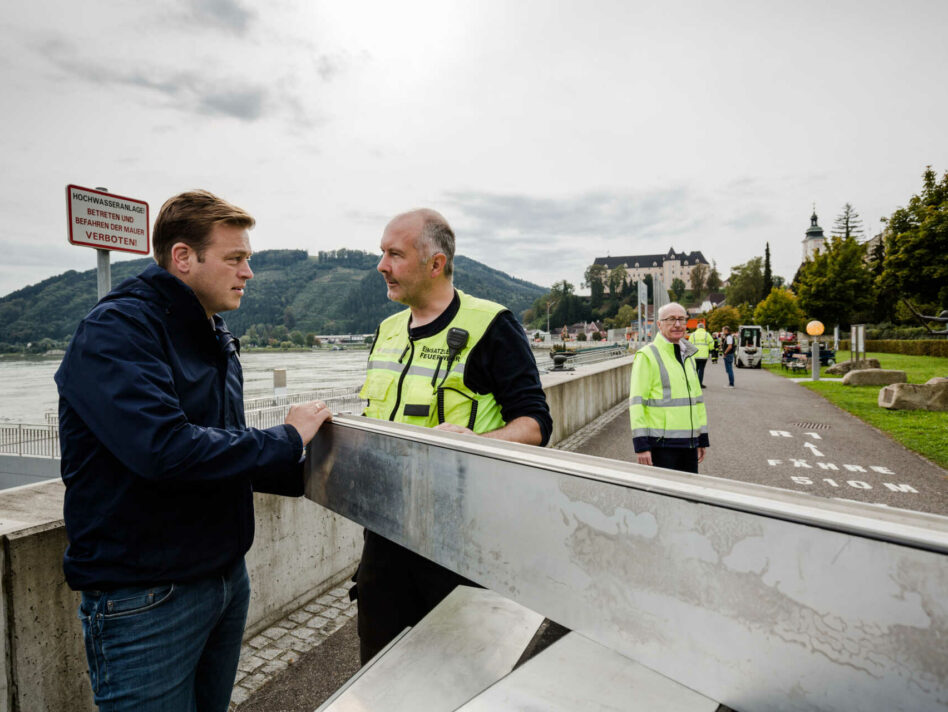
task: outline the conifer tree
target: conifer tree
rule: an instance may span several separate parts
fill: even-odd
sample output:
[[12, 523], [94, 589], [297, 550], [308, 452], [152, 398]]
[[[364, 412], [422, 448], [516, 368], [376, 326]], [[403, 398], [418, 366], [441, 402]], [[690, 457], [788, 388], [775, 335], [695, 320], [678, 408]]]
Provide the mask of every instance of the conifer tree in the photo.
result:
[[860, 238], [864, 233], [862, 220], [850, 203], [846, 203], [841, 214], [836, 218], [832, 232], [832, 235], [845, 238], [853, 237]]
[[774, 282], [772, 272], [770, 255], [769, 242], [767, 242], [765, 248], [765, 255], [763, 277], [763, 286], [762, 295], [765, 299], [771, 292], [771, 291], [774, 286]]

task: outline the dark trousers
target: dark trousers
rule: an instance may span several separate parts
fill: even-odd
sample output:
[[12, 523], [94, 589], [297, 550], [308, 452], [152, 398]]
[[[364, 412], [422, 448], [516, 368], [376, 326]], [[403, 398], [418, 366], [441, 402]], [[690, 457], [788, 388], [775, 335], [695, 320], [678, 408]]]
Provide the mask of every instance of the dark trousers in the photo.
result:
[[696, 448], [668, 448], [652, 447], [651, 452], [653, 465], [659, 467], [698, 474], [698, 457]]
[[696, 368], [699, 382], [703, 388], [704, 386], [704, 382], [703, 384], [705, 367], [707, 363], [707, 359], [695, 359]]
[[473, 582], [371, 531], [366, 531], [362, 557], [356, 576], [358, 611], [358, 632], [360, 640], [360, 657], [363, 665], [378, 653], [406, 627], [414, 626], [458, 585], [477, 586]]

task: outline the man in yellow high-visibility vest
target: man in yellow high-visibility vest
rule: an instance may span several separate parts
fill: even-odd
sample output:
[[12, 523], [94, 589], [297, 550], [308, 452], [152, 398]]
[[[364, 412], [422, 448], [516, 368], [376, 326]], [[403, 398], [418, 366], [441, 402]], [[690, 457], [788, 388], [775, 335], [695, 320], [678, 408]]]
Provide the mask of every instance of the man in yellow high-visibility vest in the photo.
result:
[[632, 366], [630, 396], [630, 418], [634, 448], [639, 463], [696, 473], [709, 444], [706, 410], [694, 360], [697, 350], [685, 337], [687, 317], [684, 307], [674, 302], [660, 308], [658, 316], [659, 333], [652, 342], [638, 351]]
[[[552, 431], [552, 421], [535, 362], [524, 331], [510, 311], [499, 304], [468, 295], [453, 286], [454, 233], [442, 215], [423, 208], [397, 216], [386, 226], [381, 243], [382, 256], [377, 268], [386, 281], [388, 298], [409, 307], [381, 322], [369, 356], [366, 378], [361, 394], [368, 403], [364, 414], [369, 417], [535, 445], [545, 445]], [[358, 627], [361, 659], [364, 664], [407, 626], [413, 626], [458, 584], [471, 584], [460, 576], [371, 531], [367, 531], [353, 596], [358, 600]]]
[[701, 387], [705, 388], [704, 379], [704, 371], [714, 343], [713, 337], [706, 331], [704, 323], [699, 323], [697, 329], [687, 338], [698, 350], [695, 356], [695, 364]]

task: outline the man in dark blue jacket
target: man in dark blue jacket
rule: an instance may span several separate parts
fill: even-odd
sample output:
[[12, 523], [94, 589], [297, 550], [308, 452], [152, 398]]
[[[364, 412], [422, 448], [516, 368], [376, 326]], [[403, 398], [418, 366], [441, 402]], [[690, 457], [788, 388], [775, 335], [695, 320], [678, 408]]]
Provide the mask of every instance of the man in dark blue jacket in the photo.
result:
[[66, 486], [64, 514], [69, 544], [63, 561], [67, 583], [83, 593], [80, 611], [95, 702], [107, 710], [226, 711], [234, 681], [249, 599], [249, 582], [243, 558], [253, 541], [253, 491], [302, 495], [302, 450], [330, 414], [324, 403], [312, 402], [292, 407], [284, 424], [263, 430], [245, 427], [239, 345], [217, 312], [238, 308], [251, 273], [249, 231], [255, 221], [248, 213], [203, 190], [172, 197], [162, 207], [154, 227], [155, 264], [125, 282], [100, 301], [78, 327], [55, 378], [60, 394], [61, 473]]

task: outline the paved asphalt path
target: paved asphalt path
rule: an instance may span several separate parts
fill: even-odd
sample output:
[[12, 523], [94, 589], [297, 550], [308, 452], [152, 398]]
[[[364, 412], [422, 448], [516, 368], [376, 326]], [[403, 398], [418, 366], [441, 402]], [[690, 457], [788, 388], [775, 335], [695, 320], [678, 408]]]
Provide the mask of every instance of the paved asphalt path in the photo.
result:
[[[884, 434], [843, 411], [799, 384], [761, 369], [735, 369], [735, 388], [729, 390], [722, 360], [715, 364], [708, 363], [705, 375], [705, 396], [709, 419], [710, 446], [699, 473], [825, 496], [881, 504], [893, 507], [948, 515], [948, 472], [903, 447]], [[620, 408], [609, 423], [573, 450], [577, 452], [635, 462], [627, 412]]]

